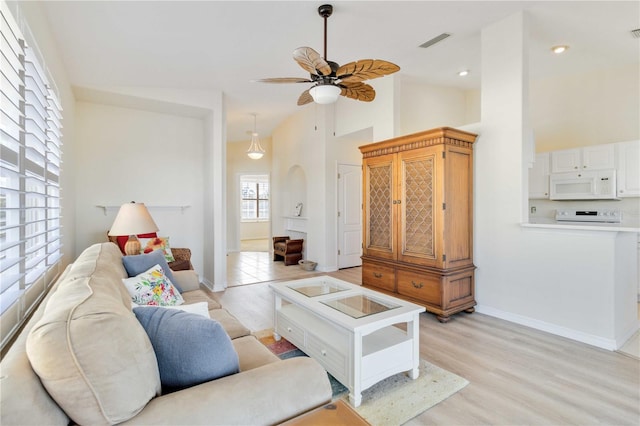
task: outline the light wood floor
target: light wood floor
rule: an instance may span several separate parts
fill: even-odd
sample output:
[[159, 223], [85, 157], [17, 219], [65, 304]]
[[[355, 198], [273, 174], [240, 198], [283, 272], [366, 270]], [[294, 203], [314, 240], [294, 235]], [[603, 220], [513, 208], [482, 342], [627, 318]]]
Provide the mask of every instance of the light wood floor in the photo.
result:
[[[478, 313], [468, 314], [463, 313], [455, 316], [446, 324], [441, 324], [431, 314], [420, 314], [420, 352], [422, 357], [430, 362], [466, 378], [470, 383], [466, 388], [409, 422], [410, 425], [434, 424], [439, 425], [521, 425], [589, 425], [594, 424], [617, 425], [640, 425], [640, 361], [620, 353], [603, 350]], [[266, 283], [229, 288], [214, 295], [228, 310], [253, 331], [262, 330], [273, 326], [273, 296]], [[360, 285], [360, 268], [353, 268], [329, 274]]]

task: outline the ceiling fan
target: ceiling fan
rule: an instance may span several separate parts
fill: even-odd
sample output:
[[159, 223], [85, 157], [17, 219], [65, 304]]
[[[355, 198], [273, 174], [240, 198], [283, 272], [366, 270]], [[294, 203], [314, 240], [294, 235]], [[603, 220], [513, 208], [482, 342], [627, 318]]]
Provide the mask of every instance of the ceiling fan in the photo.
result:
[[294, 60], [304, 69], [310, 73], [310, 79], [293, 77], [289, 78], [268, 78], [257, 80], [258, 82], [273, 83], [313, 83], [312, 87], [301, 94], [297, 102], [298, 105], [304, 105], [314, 101], [320, 104], [328, 104], [336, 101], [339, 95], [356, 100], [367, 102], [373, 101], [375, 97], [375, 89], [362, 81], [380, 77], [394, 73], [400, 70], [399, 66], [387, 61], [374, 59], [365, 59], [348, 63], [340, 66], [335, 62], [327, 61], [327, 19], [333, 13], [333, 5], [325, 4], [318, 7], [318, 13], [324, 20], [324, 57], [310, 47], [300, 47], [294, 50], [293, 55]]

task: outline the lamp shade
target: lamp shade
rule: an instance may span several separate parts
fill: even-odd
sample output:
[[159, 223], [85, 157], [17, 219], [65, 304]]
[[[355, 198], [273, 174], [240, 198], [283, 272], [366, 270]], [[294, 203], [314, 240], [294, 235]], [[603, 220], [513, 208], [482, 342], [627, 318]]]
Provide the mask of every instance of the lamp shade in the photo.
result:
[[340, 88], [334, 85], [330, 84], [323, 84], [312, 87], [309, 91], [310, 94], [316, 103], [321, 104], [328, 104], [336, 102], [341, 92]]
[[144, 203], [139, 203], [131, 202], [121, 206], [108, 234], [111, 236], [118, 236], [144, 234], [158, 231], [158, 227], [151, 216]]

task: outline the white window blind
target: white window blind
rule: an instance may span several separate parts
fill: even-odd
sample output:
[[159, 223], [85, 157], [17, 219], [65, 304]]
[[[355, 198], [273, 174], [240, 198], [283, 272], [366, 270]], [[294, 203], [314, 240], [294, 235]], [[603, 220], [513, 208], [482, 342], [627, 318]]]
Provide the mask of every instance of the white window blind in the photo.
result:
[[28, 315], [33, 307], [42, 297], [57, 274], [61, 257], [60, 188], [60, 174], [62, 163], [62, 109], [44, 66], [38, 59], [35, 48], [26, 42], [19, 27], [7, 9], [5, 4], [1, 2], [0, 73], [1, 117], [0, 126], [0, 309], [2, 324], [2, 347]]

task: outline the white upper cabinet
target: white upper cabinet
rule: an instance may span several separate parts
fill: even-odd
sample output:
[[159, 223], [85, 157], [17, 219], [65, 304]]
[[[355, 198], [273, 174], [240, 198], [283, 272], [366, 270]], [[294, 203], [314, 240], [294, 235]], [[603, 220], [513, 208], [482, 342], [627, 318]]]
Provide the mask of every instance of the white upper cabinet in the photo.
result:
[[556, 151], [551, 152], [551, 173], [578, 171], [576, 170], [589, 170], [612, 169], [616, 168], [614, 144], [607, 144], [580, 148]]
[[582, 148], [582, 159], [583, 169], [591, 170], [610, 169], [615, 169], [615, 144], [607, 144], [605, 145], [591, 146]]
[[640, 140], [635, 141], [623, 142], [615, 144], [617, 156], [616, 169], [617, 167], [617, 193], [618, 197], [640, 197]]
[[536, 154], [535, 161], [532, 168], [529, 169], [529, 199], [549, 199], [549, 181], [550, 159], [550, 152], [545, 152]]

